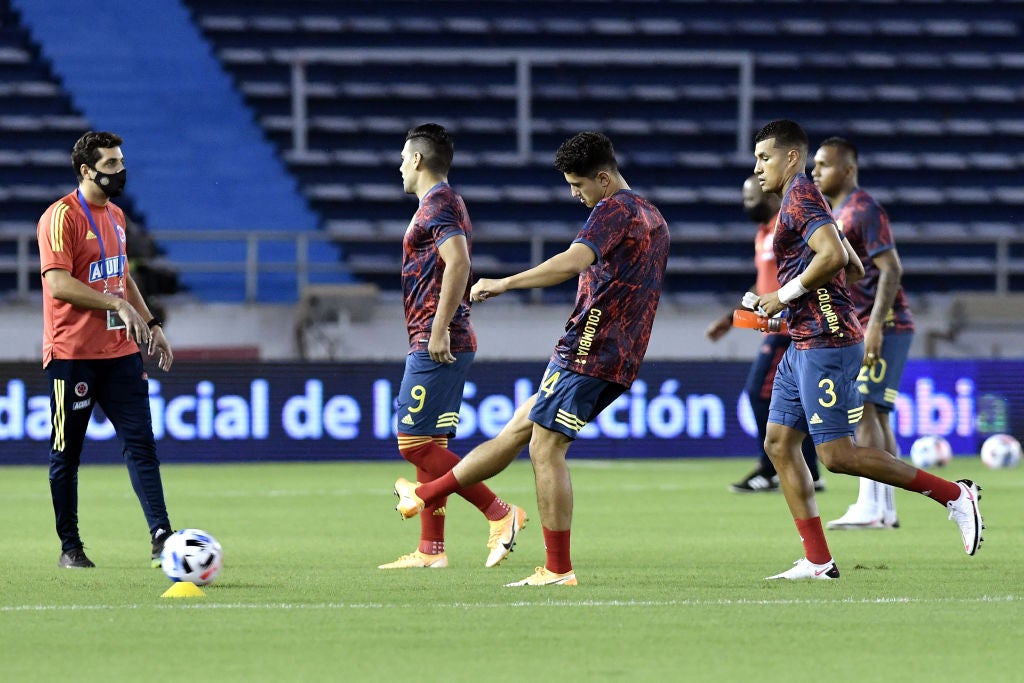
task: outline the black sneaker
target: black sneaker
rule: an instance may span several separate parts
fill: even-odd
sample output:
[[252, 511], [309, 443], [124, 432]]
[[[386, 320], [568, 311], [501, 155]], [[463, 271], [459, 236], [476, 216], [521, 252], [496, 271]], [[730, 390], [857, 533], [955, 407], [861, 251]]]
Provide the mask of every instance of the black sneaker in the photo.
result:
[[738, 493], [776, 492], [780, 489], [779, 481], [777, 476], [766, 476], [759, 468], [741, 481], [730, 485], [730, 491]]
[[152, 541], [151, 564], [152, 568], [159, 568], [161, 565], [161, 557], [165, 542], [174, 532], [160, 529], [157, 533], [157, 536], [154, 537]]
[[78, 547], [61, 553], [58, 564], [59, 568], [94, 568], [96, 565], [85, 555], [83, 547]]

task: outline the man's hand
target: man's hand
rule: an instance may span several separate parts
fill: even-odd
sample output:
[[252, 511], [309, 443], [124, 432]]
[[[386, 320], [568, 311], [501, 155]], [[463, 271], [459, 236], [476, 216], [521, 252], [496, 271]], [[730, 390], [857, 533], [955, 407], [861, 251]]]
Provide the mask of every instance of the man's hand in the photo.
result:
[[779, 299], [777, 290], [769, 293], [759, 296], [757, 300], [755, 310], [759, 308], [763, 310], [767, 317], [772, 317], [787, 307]]
[[865, 329], [865, 338], [864, 342], [865, 350], [865, 355], [862, 364], [869, 367], [873, 367], [880, 358], [883, 339], [882, 326], [869, 323]]
[[129, 340], [133, 340], [143, 346], [148, 346], [151, 342], [152, 334], [150, 329], [139, 313], [130, 303], [123, 299], [119, 299], [117, 304], [116, 311], [119, 318], [125, 323], [126, 337]]
[[507, 279], [495, 279], [481, 278], [472, 286], [470, 294], [470, 300], [474, 302], [481, 302], [489, 298], [495, 297], [507, 291]]
[[450, 349], [450, 333], [447, 328], [440, 332], [432, 331], [428, 344], [428, 352], [432, 360], [439, 363], [448, 364], [454, 363], [456, 360]]
[[169, 371], [173, 362], [173, 353], [169, 343], [161, 327], [157, 325], [152, 329], [147, 349], [148, 355], [152, 358], [156, 358], [158, 363], [158, 367], [165, 371]]

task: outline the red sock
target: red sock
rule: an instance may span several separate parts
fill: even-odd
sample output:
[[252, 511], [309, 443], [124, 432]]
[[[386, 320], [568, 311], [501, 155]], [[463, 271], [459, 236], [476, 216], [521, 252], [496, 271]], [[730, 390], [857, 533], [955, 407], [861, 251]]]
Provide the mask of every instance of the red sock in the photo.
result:
[[961, 489], [955, 482], [951, 482], [922, 470], [918, 469], [914, 478], [905, 488], [911, 491], [923, 494], [944, 505], [953, 500], [957, 499], [961, 494]]
[[[419, 515], [421, 528], [419, 551], [426, 554], [435, 555], [445, 552], [445, 544], [446, 498], [442, 497], [430, 505], [426, 505]], [[418, 478], [426, 474], [418, 470], [417, 474]]]
[[545, 566], [549, 571], [560, 574], [572, 572], [572, 565], [570, 555], [570, 530], [554, 531], [542, 526], [542, 531], [545, 544], [546, 556]]
[[431, 437], [419, 437], [400, 434], [398, 435], [399, 451], [404, 458], [418, 468], [429, 474], [427, 480], [433, 480], [453, 468], [460, 461], [457, 455], [431, 440]]
[[[426, 504], [439, 497], [454, 493], [464, 498], [487, 516], [488, 510], [497, 497], [491, 489], [481, 482], [462, 488], [452, 475], [448, 480], [443, 478], [461, 461], [459, 457], [436, 441], [431, 441], [410, 447], [401, 447], [402, 439], [410, 437], [400, 434], [400, 452], [404, 458], [426, 473], [417, 477], [420, 483], [445, 479], [432, 487], [421, 493], [422, 486], [417, 489], [417, 494]], [[488, 520], [495, 521], [489, 515]]]
[[459, 489], [459, 484], [455, 477], [453, 472], [449, 470], [437, 478], [419, 485], [415, 491], [416, 495], [422, 499], [425, 504], [430, 504], [435, 500], [453, 493]]
[[489, 521], [497, 521], [506, 517], [509, 513], [511, 509], [510, 505], [501, 499], [495, 496], [494, 500], [487, 508], [481, 511]]
[[803, 544], [806, 558], [812, 563], [821, 565], [831, 561], [832, 559], [823, 530], [820, 516], [809, 519], [794, 519]]

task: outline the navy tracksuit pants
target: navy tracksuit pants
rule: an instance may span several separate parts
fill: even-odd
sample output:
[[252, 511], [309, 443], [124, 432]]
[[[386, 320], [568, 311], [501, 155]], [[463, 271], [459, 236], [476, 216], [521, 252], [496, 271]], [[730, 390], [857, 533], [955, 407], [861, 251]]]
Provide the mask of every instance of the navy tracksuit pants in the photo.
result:
[[151, 535], [159, 529], [171, 530], [165, 503], [149, 404], [148, 385], [140, 353], [117, 358], [89, 360], [51, 360], [45, 371], [50, 385], [51, 439], [49, 479], [57, 532], [64, 552], [82, 545], [78, 527], [78, 473], [86, 431], [94, 406], [99, 406], [115, 428], [132, 485], [145, 515]]

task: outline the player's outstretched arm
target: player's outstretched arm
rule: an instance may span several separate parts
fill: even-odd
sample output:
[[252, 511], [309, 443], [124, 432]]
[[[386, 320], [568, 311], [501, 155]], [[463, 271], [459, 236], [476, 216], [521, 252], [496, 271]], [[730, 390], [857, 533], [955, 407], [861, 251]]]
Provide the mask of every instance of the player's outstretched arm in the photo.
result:
[[488, 298], [499, 295], [510, 289], [525, 289], [540, 288], [555, 285], [577, 276], [596, 261], [597, 256], [590, 247], [580, 242], [574, 242], [567, 250], [548, 259], [537, 266], [514, 275], [498, 280], [481, 279], [472, 287], [471, 296], [472, 301], [482, 301]]

